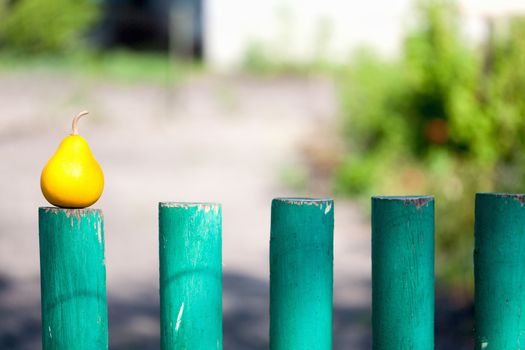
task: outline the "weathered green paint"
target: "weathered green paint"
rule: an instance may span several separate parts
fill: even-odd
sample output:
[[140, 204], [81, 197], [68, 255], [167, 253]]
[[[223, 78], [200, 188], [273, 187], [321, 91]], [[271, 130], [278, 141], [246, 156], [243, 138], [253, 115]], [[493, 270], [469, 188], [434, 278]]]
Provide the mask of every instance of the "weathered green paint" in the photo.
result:
[[104, 236], [102, 211], [92, 209], [61, 209], [53, 208], [39, 208], [40, 269], [41, 274], [42, 330], [43, 350], [102, 350], [108, 348], [108, 336], [106, 290], [106, 275], [104, 257]]
[[275, 350], [302, 350], [306, 349], [325, 350], [332, 349], [332, 314], [333, 292], [333, 242], [334, 204], [332, 199], [279, 198], [272, 201], [270, 250], [270, 349]]
[[372, 306], [373, 350], [430, 350], [434, 348], [434, 198], [429, 196], [412, 196], [408, 197], [372, 197]]
[[478, 193], [476, 197], [475, 220], [475, 249], [474, 253], [475, 277], [475, 349], [492, 350], [515, 350], [525, 348], [525, 199], [525, 195], [519, 194]]
[[222, 349], [222, 217], [220, 204], [208, 203], [159, 203], [160, 298], [161, 310], [161, 346], [163, 350], [199, 350]]

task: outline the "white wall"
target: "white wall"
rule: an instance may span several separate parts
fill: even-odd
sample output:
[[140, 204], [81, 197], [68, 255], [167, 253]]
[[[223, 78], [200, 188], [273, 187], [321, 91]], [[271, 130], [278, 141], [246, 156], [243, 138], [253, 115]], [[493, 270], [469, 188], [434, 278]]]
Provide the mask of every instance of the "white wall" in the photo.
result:
[[[207, 61], [214, 67], [223, 68], [233, 67], [240, 64], [251, 44], [258, 43], [277, 56], [300, 61], [308, 61], [313, 59], [321, 46], [325, 56], [335, 61], [344, 61], [351, 50], [364, 44], [374, 47], [381, 53], [391, 55], [398, 53], [402, 36], [410, 23], [411, 0], [368, 0], [364, 1], [336, 0], [315, 1], [311, 0], [205, 0], [205, 52]], [[484, 35], [484, 28], [481, 18], [486, 15], [501, 15], [518, 11], [525, 11], [525, 0], [461, 0], [460, 5], [465, 17], [465, 31], [474, 38]]]

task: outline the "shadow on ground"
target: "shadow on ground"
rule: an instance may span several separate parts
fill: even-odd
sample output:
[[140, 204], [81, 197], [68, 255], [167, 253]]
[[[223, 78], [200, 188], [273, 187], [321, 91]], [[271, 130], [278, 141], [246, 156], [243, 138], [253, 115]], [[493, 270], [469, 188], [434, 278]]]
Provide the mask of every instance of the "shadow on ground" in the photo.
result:
[[[224, 350], [256, 350], [269, 348], [268, 335], [268, 282], [238, 273], [225, 272], [223, 277], [224, 299], [223, 312], [224, 334]], [[159, 307], [157, 294], [150, 292], [139, 294], [131, 300], [122, 300], [112, 296], [108, 297], [110, 340], [110, 350], [130, 350], [134, 349], [151, 350], [160, 348], [159, 333]], [[14, 282], [0, 273], [0, 350], [31, 350], [40, 349], [40, 302], [38, 298], [24, 302], [23, 306], [10, 304], [10, 298], [15, 287]], [[463, 349], [472, 348], [470, 337], [472, 322], [472, 308], [452, 302], [438, 296], [437, 304], [443, 312], [438, 312], [436, 331], [436, 349]], [[370, 311], [367, 305], [360, 308], [334, 305], [334, 349], [371, 349], [370, 332]], [[34, 288], [39, 288], [38, 281], [34, 281]]]

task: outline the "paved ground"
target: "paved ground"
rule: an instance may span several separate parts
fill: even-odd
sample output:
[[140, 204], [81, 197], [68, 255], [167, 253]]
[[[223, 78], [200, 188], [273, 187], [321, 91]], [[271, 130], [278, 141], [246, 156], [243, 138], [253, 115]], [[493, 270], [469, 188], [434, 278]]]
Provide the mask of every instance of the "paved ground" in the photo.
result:
[[[110, 348], [115, 349], [159, 349], [158, 302], [157, 201], [218, 201], [223, 203], [224, 313], [224, 349], [268, 349], [268, 253], [271, 197], [296, 194], [284, 187], [280, 179], [283, 169], [302, 162], [300, 148], [320, 125], [332, 122], [336, 112], [335, 95], [332, 85], [324, 79], [258, 79], [205, 76], [196, 77], [174, 89], [156, 85], [131, 85], [77, 80], [62, 76], [43, 74], [2, 73], [0, 80], [0, 349], [38, 349], [40, 340], [37, 207], [46, 204], [39, 190], [39, 172], [60, 141], [69, 131], [70, 118], [79, 110], [88, 109], [93, 114], [80, 122], [80, 131], [87, 139], [105, 172], [106, 189], [100, 202], [95, 205], [105, 212], [108, 299], [110, 319]], [[369, 231], [367, 221], [352, 203], [336, 201], [334, 349], [369, 349], [370, 258]]]

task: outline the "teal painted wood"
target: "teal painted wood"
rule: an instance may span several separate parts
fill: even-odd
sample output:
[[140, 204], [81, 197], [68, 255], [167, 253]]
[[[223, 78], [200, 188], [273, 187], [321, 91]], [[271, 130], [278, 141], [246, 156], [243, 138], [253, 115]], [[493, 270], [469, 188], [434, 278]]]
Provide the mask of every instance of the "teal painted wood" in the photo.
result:
[[106, 288], [106, 276], [104, 256], [104, 236], [102, 211], [93, 209], [62, 209], [51, 207], [47, 208], [39, 208], [39, 231], [42, 315], [42, 338], [44, 350], [99, 350], [108, 348], [108, 334]]
[[302, 350], [306, 349], [325, 350], [332, 349], [333, 264], [333, 241], [334, 207], [333, 199], [277, 198], [272, 201], [270, 248], [270, 349], [275, 350]]
[[163, 350], [199, 350], [222, 349], [222, 220], [221, 205], [212, 203], [159, 203], [160, 298], [161, 310], [161, 346]]
[[478, 193], [476, 197], [475, 218], [475, 249], [474, 254], [475, 276], [475, 349], [492, 350], [513, 350], [525, 348], [525, 281], [525, 195], [519, 194]]
[[429, 196], [412, 196], [408, 197], [372, 197], [372, 312], [373, 350], [429, 350], [434, 348], [434, 198]]

